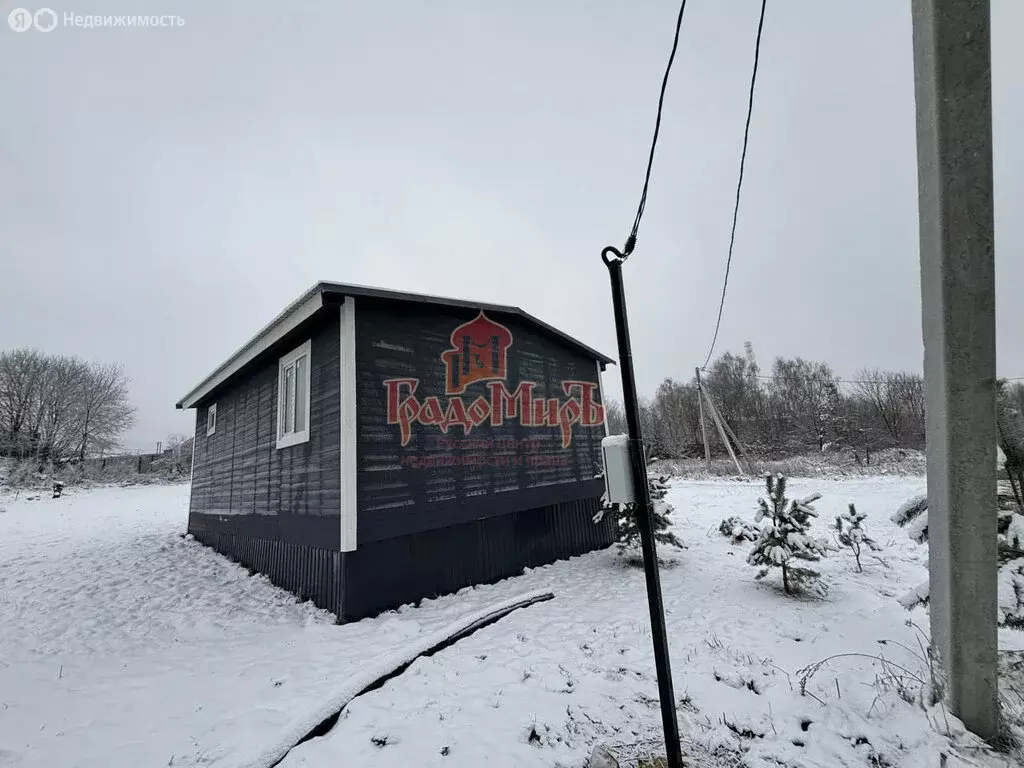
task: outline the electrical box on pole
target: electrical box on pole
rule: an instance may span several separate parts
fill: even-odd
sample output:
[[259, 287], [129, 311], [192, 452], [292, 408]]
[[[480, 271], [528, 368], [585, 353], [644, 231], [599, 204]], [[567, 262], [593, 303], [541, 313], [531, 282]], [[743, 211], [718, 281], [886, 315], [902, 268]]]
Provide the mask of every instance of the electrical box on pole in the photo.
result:
[[635, 504], [637, 497], [632, 475], [632, 458], [630, 454], [630, 444], [628, 435], [620, 434], [603, 437], [601, 445], [604, 469], [605, 491], [605, 496], [608, 502], [625, 505]]

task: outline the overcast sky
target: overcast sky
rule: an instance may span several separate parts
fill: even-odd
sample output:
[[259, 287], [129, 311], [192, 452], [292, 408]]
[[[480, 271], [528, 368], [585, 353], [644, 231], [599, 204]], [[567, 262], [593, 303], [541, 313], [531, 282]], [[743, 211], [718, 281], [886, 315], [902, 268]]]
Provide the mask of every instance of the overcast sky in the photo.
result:
[[[50, 33], [0, 31], [0, 349], [22, 346], [125, 364], [140, 415], [125, 445], [145, 449], [172, 432], [192, 433], [192, 417], [173, 410], [175, 401], [317, 279], [330, 279], [517, 305], [611, 355], [616, 351], [607, 275], [598, 255], [604, 244], [622, 245], [635, 211], [677, 0], [620, 0], [259, 3], [206, 0], [154, 3], [83, 0], [51, 6], [58, 14], [177, 14], [184, 27], [87, 29], [59, 26]], [[895, 0], [770, 0], [767, 17], [741, 215], [719, 349], [739, 350], [750, 340], [766, 369], [777, 354], [823, 359], [848, 378], [863, 366], [920, 369], [922, 359], [910, 2]], [[664, 377], [688, 378], [707, 353], [721, 286], [759, 3], [755, 0], [690, 0], [667, 102], [654, 176], [638, 249], [625, 268], [638, 384], [649, 395]], [[1024, 2], [993, 1], [993, 58], [999, 365], [1002, 375], [1024, 375], [1024, 258], [1024, 54], [1013, 34], [1024, 27]], [[620, 391], [614, 367], [605, 377], [609, 395]], [[22, 1], [2, 0], [3, 18]]]

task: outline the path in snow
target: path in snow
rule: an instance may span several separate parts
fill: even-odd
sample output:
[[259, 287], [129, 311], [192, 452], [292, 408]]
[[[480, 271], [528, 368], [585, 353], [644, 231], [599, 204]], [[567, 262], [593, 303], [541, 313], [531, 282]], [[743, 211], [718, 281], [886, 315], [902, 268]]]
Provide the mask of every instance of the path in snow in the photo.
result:
[[298, 710], [326, 693], [354, 669], [388, 647], [397, 647], [488, 601], [472, 598], [425, 606], [406, 618], [393, 613], [348, 627], [334, 626], [332, 615], [305, 604], [195, 542], [182, 539], [187, 515], [188, 485], [69, 490], [61, 499], [0, 496], [0, 575], [0, 768], [7, 767], [201, 765], [236, 754], [258, 735], [287, 724]]

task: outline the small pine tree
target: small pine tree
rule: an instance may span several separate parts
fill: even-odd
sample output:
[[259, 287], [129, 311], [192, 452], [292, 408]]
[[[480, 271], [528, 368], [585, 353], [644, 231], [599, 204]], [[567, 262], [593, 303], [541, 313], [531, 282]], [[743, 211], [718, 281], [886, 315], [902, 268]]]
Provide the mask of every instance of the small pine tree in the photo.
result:
[[[652, 514], [655, 540], [656, 544], [682, 548], [682, 543], [671, 530], [670, 514], [675, 510], [666, 500], [669, 477], [662, 475], [652, 475], [648, 464], [648, 481], [649, 493], [652, 504]], [[622, 505], [617, 503], [608, 502], [606, 498], [602, 496], [602, 509], [594, 518], [594, 522], [600, 522], [607, 513], [613, 515], [616, 521], [617, 539], [620, 555], [628, 549], [637, 549], [641, 541], [639, 524], [635, 511], [635, 504]], [[598, 477], [604, 477], [602, 472]]]
[[835, 519], [838, 541], [841, 545], [850, 549], [854, 555], [858, 571], [862, 573], [861, 554], [864, 546], [876, 552], [881, 549], [880, 545], [868, 536], [862, 524], [867, 515], [857, 511], [854, 504], [850, 502], [848, 511]]
[[821, 576], [818, 572], [796, 565], [795, 561], [819, 561], [827, 552], [826, 544], [808, 535], [812, 519], [818, 516], [811, 503], [820, 498], [820, 494], [815, 494], [800, 500], [789, 501], [785, 496], [786, 478], [780, 474], [774, 477], [769, 474], [766, 478], [767, 496], [759, 499], [759, 507], [754, 521], [762, 524], [760, 535], [748, 557], [748, 563], [761, 568], [757, 578], [764, 578], [772, 567], [781, 567], [784, 591], [791, 595], [795, 588], [802, 587]]

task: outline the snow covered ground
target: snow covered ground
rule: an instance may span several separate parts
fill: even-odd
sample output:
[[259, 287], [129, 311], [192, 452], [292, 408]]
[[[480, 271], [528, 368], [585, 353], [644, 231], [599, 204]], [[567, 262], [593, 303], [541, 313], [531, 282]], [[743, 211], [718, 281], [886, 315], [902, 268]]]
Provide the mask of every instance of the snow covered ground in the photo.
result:
[[[346, 626], [180, 535], [185, 525], [187, 485], [70, 491], [61, 499], [0, 496], [0, 608], [0, 767], [227, 766], [275, 737], [286, 725], [373, 661], [488, 605], [537, 589], [554, 590], [556, 599], [521, 610], [432, 657], [418, 660], [401, 676], [352, 702], [332, 733], [294, 748], [282, 766], [582, 766], [596, 741], [631, 745], [657, 738], [660, 729], [642, 570], [627, 566], [612, 550], [558, 563], [494, 585], [479, 587]], [[835, 654], [884, 654], [915, 676], [928, 677], [909, 618], [928, 628], [924, 612], [906, 613], [895, 599], [927, 577], [927, 555], [887, 520], [900, 501], [925, 489], [921, 478], [791, 481], [791, 496], [821, 491], [819, 535], [851, 500], [866, 514], [868, 531], [887, 548], [857, 573], [851, 556], [838, 552], [821, 566], [830, 591], [821, 600], [782, 596], [776, 577], [754, 582], [755, 569], [744, 562], [749, 545], [734, 546], [717, 534], [718, 520], [737, 513], [751, 519], [761, 485], [741, 482], [678, 482], [671, 491], [679, 535], [688, 546], [662, 574], [681, 728], [693, 749], [745, 750], [749, 765], [862, 766], [939, 766], [939, 752], [949, 752], [949, 764], [1006, 765], [1008, 759], [971, 748], [971, 739], [957, 736], [957, 754], [941, 732], [958, 727], [939, 707], [926, 712], [884, 688], [896, 680], [873, 659], [848, 655], [818, 670], [802, 696], [796, 670]], [[1005, 646], [1021, 648], [1021, 633], [1002, 634]]]

